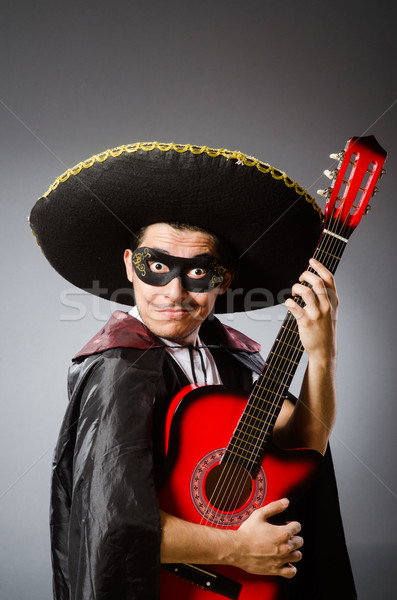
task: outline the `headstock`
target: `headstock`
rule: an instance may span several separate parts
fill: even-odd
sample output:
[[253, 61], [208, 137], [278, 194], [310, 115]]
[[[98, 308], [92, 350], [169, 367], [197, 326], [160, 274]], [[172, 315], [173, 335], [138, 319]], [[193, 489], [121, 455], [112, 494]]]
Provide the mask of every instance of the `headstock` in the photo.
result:
[[372, 135], [364, 137], [352, 137], [347, 143], [344, 151], [329, 156], [339, 161], [337, 169], [323, 172], [332, 180], [331, 186], [325, 190], [318, 190], [318, 194], [325, 195], [328, 199], [325, 209], [325, 226], [348, 238], [360, 221], [362, 216], [370, 210], [369, 200], [378, 191], [375, 185], [379, 178], [385, 173], [383, 166], [387, 153], [379, 144], [373, 135]]

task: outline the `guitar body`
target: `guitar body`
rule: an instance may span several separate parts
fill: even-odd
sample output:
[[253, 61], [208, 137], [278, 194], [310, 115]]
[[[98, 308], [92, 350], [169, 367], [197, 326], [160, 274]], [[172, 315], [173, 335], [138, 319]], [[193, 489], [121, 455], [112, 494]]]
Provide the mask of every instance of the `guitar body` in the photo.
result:
[[[159, 500], [161, 509], [185, 520], [210, 526], [237, 529], [255, 509], [283, 497], [296, 498], [304, 491], [313, 477], [322, 455], [314, 450], [305, 449], [282, 451], [270, 447], [254, 480], [244, 468], [231, 464], [219, 465], [223, 455], [247, 401], [246, 397], [231, 392], [221, 386], [188, 386], [177, 395], [170, 407], [166, 421], [166, 478], [159, 492]], [[197, 586], [175, 574], [183, 572], [182, 565], [174, 565], [173, 573], [162, 569], [161, 578], [161, 600], [173, 600], [180, 597], [186, 600], [196, 600], [226, 597], [242, 600], [275, 600], [282, 597], [283, 578], [277, 577], [264, 577], [251, 575], [237, 568], [216, 565], [208, 567], [209, 571], [222, 576], [228, 581], [237, 582], [236, 591], [210, 594], [213, 575], [196, 580]], [[205, 574], [207, 567], [199, 565]]]

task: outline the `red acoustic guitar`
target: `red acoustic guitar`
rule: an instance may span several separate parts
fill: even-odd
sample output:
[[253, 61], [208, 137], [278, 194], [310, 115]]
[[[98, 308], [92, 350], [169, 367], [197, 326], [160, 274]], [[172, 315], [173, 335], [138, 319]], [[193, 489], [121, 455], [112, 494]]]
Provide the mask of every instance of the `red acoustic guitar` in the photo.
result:
[[[293, 500], [300, 495], [315, 475], [317, 463], [322, 459], [318, 452], [308, 449], [278, 451], [270, 444], [273, 428], [303, 351], [294, 317], [288, 312], [259, 377], [249, 398], [233, 394], [221, 386], [190, 386], [182, 390], [171, 403], [166, 421], [166, 462], [172, 465], [170, 473], [159, 494], [160, 505], [163, 510], [189, 521], [215, 527], [236, 529], [256, 509], [272, 501], [286, 496]], [[351, 233], [369, 208], [370, 197], [376, 192], [375, 184], [381, 173], [386, 154], [373, 136], [349, 139], [344, 152], [330, 156], [339, 160], [338, 170], [326, 173], [333, 181], [330, 188], [324, 192], [328, 199], [325, 211], [324, 228], [314, 256], [334, 274]], [[234, 600], [275, 600], [281, 597], [285, 580], [280, 577], [264, 577], [252, 575], [234, 567], [181, 564], [163, 565], [161, 580], [161, 600], [207, 600], [225, 597]]]

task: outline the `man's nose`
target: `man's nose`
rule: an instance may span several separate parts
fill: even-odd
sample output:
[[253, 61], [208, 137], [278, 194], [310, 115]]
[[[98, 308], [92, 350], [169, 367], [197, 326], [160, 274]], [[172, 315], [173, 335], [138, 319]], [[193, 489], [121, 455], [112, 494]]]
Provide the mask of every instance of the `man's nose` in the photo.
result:
[[173, 300], [177, 300], [183, 298], [185, 298], [188, 292], [184, 288], [180, 277], [174, 277], [164, 288], [163, 293], [168, 297]]

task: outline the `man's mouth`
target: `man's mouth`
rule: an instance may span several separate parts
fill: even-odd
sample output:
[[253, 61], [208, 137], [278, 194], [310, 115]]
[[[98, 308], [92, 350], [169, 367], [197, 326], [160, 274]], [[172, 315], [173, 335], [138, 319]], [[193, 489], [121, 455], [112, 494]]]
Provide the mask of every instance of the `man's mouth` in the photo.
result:
[[175, 308], [177, 307], [173, 307], [171, 308], [166, 308], [156, 309], [157, 311], [162, 313], [165, 314], [175, 316], [184, 315], [192, 311], [191, 310], [183, 307], [181, 307]]
[[155, 311], [161, 313], [166, 316], [176, 318], [185, 316], [186, 314], [195, 313], [196, 309], [191, 305], [160, 305], [154, 306]]

